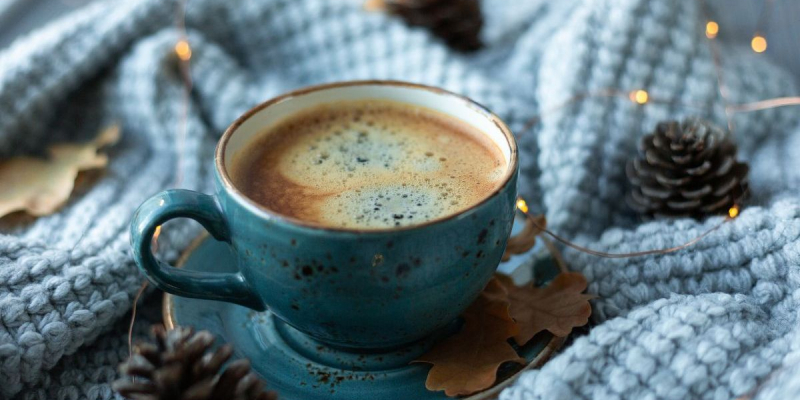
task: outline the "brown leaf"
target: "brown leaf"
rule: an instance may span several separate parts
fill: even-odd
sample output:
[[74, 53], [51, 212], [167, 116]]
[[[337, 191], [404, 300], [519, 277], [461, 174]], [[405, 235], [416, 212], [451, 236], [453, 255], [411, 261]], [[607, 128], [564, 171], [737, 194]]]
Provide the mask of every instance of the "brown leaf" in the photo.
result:
[[544, 215], [532, 216], [526, 215], [525, 225], [522, 231], [516, 235], [509, 237], [506, 249], [502, 257], [502, 261], [508, 261], [512, 255], [517, 255], [525, 253], [535, 245], [536, 238], [546, 227], [546, 220]]
[[514, 285], [510, 278], [496, 274], [497, 280], [508, 290], [510, 306], [509, 310], [512, 318], [519, 324], [520, 332], [513, 337], [518, 344], [523, 345], [539, 332], [546, 330], [559, 337], [567, 336], [574, 327], [582, 326], [586, 324], [591, 313], [591, 306], [588, 300], [596, 296], [581, 293], [587, 288], [587, 281], [582, 274], [574, 272], [567, 272], [558, 274], [546, 288], [535, 287], [531, 284], [520, 286]]
[[0, 162], [0, 217], [16, 211], [26, 210], [31, 215], [40, 216], [52, 213], [67, 200], [73, 189], [78, 171], [104, 167], [108, 161], [106, 156], [98, 153], [98, 149], [117, 142], [120, 135], [119, 126], [113, 125], [103, 131], [89, 143], [81, 144], [59, 144], [48, 148], [48, 159], [25, 157], [13, 158]]
[[384, 0], [366, 0], [363, 5], [364, 10], [370, 12], [376, 12], [385, 11], [387, 7]]
[[426, 381], [426, 389], [433, 391], [444, 390], [447, 396], [468, 395], [491, 387], [495, 382], [498, 368], [505, 362], [515, 362], [524, 364], [525, 360], [518, 355], [508, 340], [520, 331], [509, 315], [509, 305], [506, 288], [493, 278], [478, 298], [462, 315], [465, 321], [463, 328], [457, 333], [436, 344], [433, 348], [414, 362], [423, 362], [433, 364]]

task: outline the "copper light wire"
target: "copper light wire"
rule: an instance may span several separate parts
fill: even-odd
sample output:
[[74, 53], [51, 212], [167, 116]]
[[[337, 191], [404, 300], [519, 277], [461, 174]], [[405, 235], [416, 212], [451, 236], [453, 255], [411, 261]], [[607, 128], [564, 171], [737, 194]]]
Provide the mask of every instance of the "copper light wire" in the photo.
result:
[[[699, 0], [706, 25], [705, 30], [712, 58], [720, 96], [724, 109], [729, 131], [734, 132], [733, 116], [737, 113], [751, 112], [787, 106], [800, 105], [800, 97], [782, 97], [741, 104], [730, 104], [728, 100], [728, 90], [724, 83], [721, 57], [718, 47], [713, 39], [717, 36], [719, 24], [709, 19], [704, 0]], [[680, 245], [662, 249], [656, 249], [627, 253], [610, 253], [594, 250], [577, 244], [538, 224], [530, 215], [525, 200], [520, 197], [517, 206], [531, 222], [536, 227], [560, 243], [584, 253], [603, 258], [629, 258], [653, 255], [661, 255], [676, 252], [692, 246], [719, 229], [723, 224], [736, 218], [740, 212], [740, 206], [736, 204], [728, 210], [728, 216], [720, 222], [694, 238]], [[649, 104], [669, 104], [681, 106], [685, 108], [706, 109], [700, 105], [679, 103], [666, 99], [654, 98], [644, 89], [638, 89], [627, 91], [614, 88], [607, 88], [602, 90], [581, 92], [554, 106], [549, 108], [530, 119], [523, 127], [523, 134], [537, 125], [543, 117], [586, 99], [593, 98], [626, 98], [635, 104], [643, 106]], [[763, 25], [765, 16], [769, 11], [764, 11], [759, 20], [759, 27]], [[772, 0], [767, 0], [765, 7], [771, 7]], [[709, 33], [709, 26], [713, 27]]]
[[791, 97], [782, 97], [763, 100], [754, 102], [730, 105], [726, 107], [734, 113], [744, 113], [788, 106], [795, 106], [800, 105], [800, 96], [793, 96]]
[[[173, 184], [177, 188], [182, 181], [183, 176], [181, 167], [183, 152], [181, 151], [184, 146], [188, 128], [188, 117], [190, 105], [190, 98], [193, 84], [190, 71], [190, 63], [192, 52], [188, 39], [188, 35], [185, 22], [187, 0], [179, 0], [176, 5], [175, 23], [179, 38], [174, 48], [175, 54], [177, 58], [180, 75], [183, 85], [181, 115], [178, 121], [176, 143], [176, 174]], [[150, 283], [145, 279], [134, 297], [129, 326], [127, 342], [129, 353], [129, 357], [133, 355], [133, 333], [137, 312], [137, 304]], [[158, 225], [152, 239], [152, 250], [158, 250], [158, 239], [162, 230]]]
[[586, 247], [581, 246], [553, 232], [545, 227], [538, 224], [528, 211], [522, 211], [528, 220], [538, 229], [550, 236], [557, 241], [567, 246], [576, 250], [596, 257], [617, 259], [622, 258], [629, 258], [653, 255], [660, 255], [667, 254], [679, 251], [689, 247], [697, 243], [718, 229], [725, 223], [735, 218], [730, 215], [738, 215], [739, 206], [734, 206], [729, 211], [729, 216], [701, 234], [683, 244], [669, 248], [648, 250], [628, 253], [611, 253], [594, 250]]
[[133, 303], [131, 317], [131, 321], [129, 325], [128, 334], [128, 341], [129, 357], [133, 356], [133, 347], [132, 340], [134, 324], [136, 318], [137, 310], [137, 305], [138, 301], [143, 294], [148, 285], [148, 281], [146, 279], [140, 287], [136, 295]]

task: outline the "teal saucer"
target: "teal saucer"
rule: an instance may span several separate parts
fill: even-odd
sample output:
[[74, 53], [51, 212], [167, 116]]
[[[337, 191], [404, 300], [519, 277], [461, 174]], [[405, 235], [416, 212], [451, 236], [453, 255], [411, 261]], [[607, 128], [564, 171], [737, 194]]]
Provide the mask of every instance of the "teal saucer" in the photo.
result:
[[[198, 330], [207, 330], [217, 336], [217, 344], [229, 343], [234, 347], [234, 358], [249, 358], [254, 370], [267, 383], [270, 390], [276, 390], [284, 400], [307, 400], [330, 399], [365, 400], [414, 399], [418, 400], [447, 399], [443, 392], [430, 392], [424, 387], [430, 365], [407, 363], [426, 351], [432, 341], [417, 343], [411, 346], [380, 354], [352, 353], [328, 347], [311, 339], [273, 316], [270, 312], [256, 312], [241, 306], [228, 303], [179, 297], [166, 294], [164, 300], [164, 318], [166, 327], [191, 326]], [[517, 351], [529, 362], [526, 366], [510, 363], [502, 366], [498, 374], [498, 384], [486, 391], [470, 396], [469, 399], [492, 399], [524, 370], [541, 366], [564, 341], [544, 331]], [[200, 237], [185, 253], [177, 266], [190, 270], [224, 272], [232, 267], [232, 254], [227, 245], [206, 237]], [[517, 256], [499, 266], [499, 271], [510, 273], [518, 284], [532, 279], [537, 286], [547, 282], [559, 272], [558, 267], [547, 252], [537, 247], [530, 251], [536, 256]], [[439, 336], [449, 334], [442, 331]]]

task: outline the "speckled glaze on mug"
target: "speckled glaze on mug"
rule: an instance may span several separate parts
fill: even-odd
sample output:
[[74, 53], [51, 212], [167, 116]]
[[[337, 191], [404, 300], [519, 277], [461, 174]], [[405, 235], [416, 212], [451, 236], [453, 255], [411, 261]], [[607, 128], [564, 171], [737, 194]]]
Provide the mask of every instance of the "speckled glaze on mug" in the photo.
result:
[[[157, 287], [174, 295], [236, 303], [260, 311], [267, 308], [279, 318], [314, 339], [333, 346], [361, 350], [374, 350], [398, 347], [417, 341], [450, 324], [474, 299], [490, 279], [499, 262], [513, 223], [518, 172], [517, 149], [512, 133], [500, 119], [482, 106], [464, 97], [437, 88], [395, 81], [356, 81], [316, 86], [292, 92], [266, 102], [245, 113], [226, 130], [218, 145], [215, 158], [216, 194], [212, 196], [185, 190], [168, 190], [154, 196], [139, 207], [131, 223], [131, 240], [134, 257], [139, 267]], [[502, 151], [508, 166], [501, 185], [485, 199], [458, 213], [407, 227], [367, 230], [323, 227], [277, 214], [248, 199], [234, 186], [228, 173], [232, 160], [253, 137], [287, 116], [322, 103], [364, 99], [385, 99], [431, 108], [472, 125], [492, 139]], [[197, 220], [218, 240], [228, 243], [236, 255], [238, 273], [186, 271], [169, 267], [156, 259], [151, 252], [152, 237], [157, 226], [179, 216]]]

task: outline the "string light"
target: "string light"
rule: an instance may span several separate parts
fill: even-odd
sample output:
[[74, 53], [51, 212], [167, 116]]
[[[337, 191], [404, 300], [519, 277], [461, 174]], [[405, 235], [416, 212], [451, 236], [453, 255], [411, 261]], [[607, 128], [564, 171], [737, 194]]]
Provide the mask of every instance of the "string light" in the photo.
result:
[[186, 61], [190, 60], [192, 53], [191, 48], [187, 40], [181, 39], [176, 43], [175, 47], [175, 51], [177, 55], [182, 61]]
[[649, 93], [645, 90], [640, 90], [637, 90], [630, 92], [629, 97], [632, 101], [638, 104], [643, 105], [647, 103], [649, 98]]
[[773, 0], [766, 0], [762, 2], [762, 10], [756, 24], [755, 34], [751, 41], [751, 47], [754, 52], [759, 53], [763, 53], [767, 48], [767, 41], [763, 34], [766, 25], [772, 12]]
[[[583, 247], [561, 237], [542, 226], [538, 225], [528, 212], [528, 206], [525, 200], [521, 198], [517, 202], [517, 206], [536, 227], [562, 244], [582, 252], [599, 257], [612, 258], [625, 258], [659, 254], [666, 254], [684, 249], [693, 245], [721, 227], [724, 223], [737, 218], [740, 213], [739, 205], [732, 206], [728, 211], [728, 217], [693, 239], [679, 246], [666, 249], [658, 249], [632, 253], [606, 253]], [[722, 79], [722, 71], [721, 58], [718, 50], [713, 41], [709, 42], [720, 94], [728, 122], [729, 131], [733, 132], [732, 115], [741, 112], [748, 112], [792, 105], [800, 105], [800, 97], [785, 97], [768, 99], [750, 103], [736, 104], [730, 104], [728, 100], [727, 89]], [[547, 110], [547, 113], [554, 112], [585, 99], [607, 97], [627, 97], [631, 102], [641, 105], [650, 103], [673, 104], [679, 104], [667, 99], [651, 99], [648, 92], [642, 89], [634, 90], [627, 93], [613, 88], [608, 88], [593, 92], [581, 92]], [[751, 43], [753, 50], [759, 53], [764, 52], [768, 46], [765, 36], [757, 33]], [[719, 34], [719, 24], [712, 20], [706, 18], [706, 36], [711, 40]], [[543, 112], [528, 120], [523, 131], [528, 131], [541, 121]], [[701, 8], [705, 11], [704, 3]]]
[[602, 252], [578, 245], [560, 236], [541, 225], [537, 223], [536, 219], [528, 213], [527, 203], [520, 197], [517, 201], [517, 208], [523, 212], [529, 222], [542, 232], [547, 234], [557, 241], [569, 247], [584, 253], [598, 257], [615, 259], [624, 258], [629, 258], [653, 255], [663, 255], [679, 251], [692, 246], [721, 227], [725, 223], [736, 217], [734, 215], [738, 215], [738, 206], [733, 206], [729, 211], [730, 218], [726, 218], [706, 231], [687, 242], [677, 246], [661, 249], [655, 249], [637, 252], [627, 253], [612, 253]]
[[719, 31], [719, 27], [718, 23], [712, 20], [711, 20], [706, 23], [706, 29], [705, 33], [707, 38], [712, 39], [714, 39], [717, 35]]
[[751, 46], [753, 50], [757, 53], [763, 53], [767, 48], [767, 42], [766, 38], [759, 33], [758, 33], [751, 39]]
[[525, 200], [520, 197], [517, 201], [516, 204], [517, 208], [524, 213], [528, 213], [529, 209], [527, 204]]

